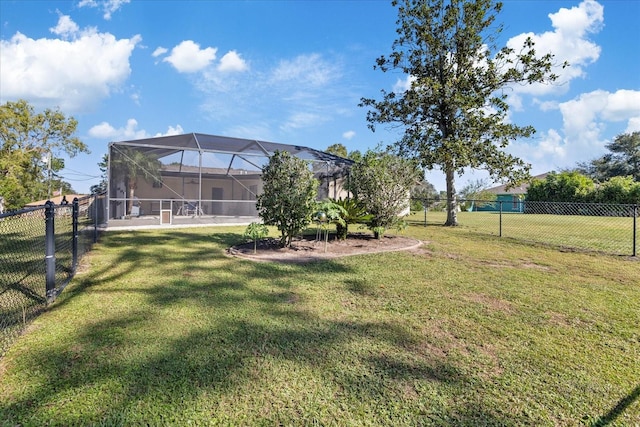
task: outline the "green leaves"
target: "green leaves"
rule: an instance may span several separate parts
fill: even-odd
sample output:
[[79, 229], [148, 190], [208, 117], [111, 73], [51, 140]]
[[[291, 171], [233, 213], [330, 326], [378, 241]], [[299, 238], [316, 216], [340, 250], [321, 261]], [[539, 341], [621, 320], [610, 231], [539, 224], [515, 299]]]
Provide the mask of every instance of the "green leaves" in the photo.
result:
[[398, 6], [397, 37], [392, 46], [392, 54], [377, 59], [376, 68], [384, 72], [393, 70], [403, 72], [409, 79], [412, 87], [401, 93], [382, 91], [382, 100], [362, 98], [360, 106], [370, 107], [366, 117], [372, 130], [380, 123], [388, 123], [402, 126], [405, 135], [394, 145], [398, 153], [418, 159], [422, 167], [429, 169], [440, 167], [447, 175], [447, 191], [450, 216], [446, 224], [457, 225], [454, 175], [468, 168], [485, 169], [494, 179], [504, 179], [514, 182], [528, 177], [529, 166], [519, 159], [502, 151], [515, 138], [531, 136], [535, 131], [531, 126], [520, 126], [506, 121], [508, 106], [503, 89], [512, 84], [528, 84], [554, 81], [558, 77], [551, 73], [553, 54], [540, 55], [536, 52], [532, 39], [527, 39], [520, 51], [505, 47], [498, 50], [496, 43], [503, 27], [495, 23], [497, 13], [501, 10], [501, 3], [490, 0], [429, 0], [425, 1], [397, 0], [393, 4]]
[[262, 177], [264, 185], [263, 193], [258, 196], [256, 205], [260, 216], [265, 224], [276, 226], [281, 233], [281, 246], [286, 247], [290, 246], [293, 237], [304, 229], [311, 222], [311, 218], [316, 208], [315, 200], [317, 195], [318, 182], [314, 177], [306, 162], [293, 156], [288, 152], [276, 151], [271, 157], [269, 162], [263, 171]]
[[266, 225], [255, 222], [251, 222], [247, 227], [243, 235], [244, 238], [253, 240], [254, 244], [254, 253], [258, 252], [257, 251], [257, 241], [268, 236], [269, 232], [268, 228]]
[[[47, 109], [37, 114], [33, 107], [24, 100], [8, 102], [0, 106], [0, 194], [5, 198], [7, 210], [20, 208], [27, 202], [47, 198], [49, 174], [47, 170], [57, 171], [64, 167], [61, 157], [62, 153], [72, 157], [82, 152], [89, 152], [88, 147], [75, 136], [77, 121], [72, 117], [67, 117], [58, 110]], [[51, 162], [42, 161], [44, 156], [49, 156]], [[56, 186], [64, 186], [69, 184], [57, 182]]]
[[350, 189], [354, 194], [357, 200], [361, 202], [371, 216], [369, 226], [377, 237], [381, 237], [386, 229], [396, 224], [401, 214], [409, 208], [409, 201], [410, 191], [420, 180], [419, 172], [414, 162], [398, 157], [386, 152], [368, 151], [362, 159], [353, 166], [351, 173], [351, 184]]
[[127, 180], [129, 190], [127, 211], [130, 215], [133, 206], [135, 193], [137, 187], [138, 179], [142, 179], [148, 182], [161, 181], [161, 175], [160, 173], [161, 163], [157, 158], [142, 151], [139, 148], [113, 145], [111, 160], [113, 170]]
[[599, 158], [593, 160], [587, 163], [581, 163], [577, 166], [579, 171], [590, 176], [595, 180], [602, 182], [617, 176], [632, 176], [636, 181], [640, 182], [640, 131], [630, 133], [620, 134], [611, 142], [605, 146], [610, 152]]
[[635, 204], [640, 203], [640, 182], [635, 181], [631, 176], [624, 177], [620, 176], [614, 177], [598, 185], [589, 177], [573, 170], [572, 172], [551, 173], [547, 174], [544, 180], [533, 180], [527, 191], [527, 200], [532, 201], [557, 202], [571, 202]]

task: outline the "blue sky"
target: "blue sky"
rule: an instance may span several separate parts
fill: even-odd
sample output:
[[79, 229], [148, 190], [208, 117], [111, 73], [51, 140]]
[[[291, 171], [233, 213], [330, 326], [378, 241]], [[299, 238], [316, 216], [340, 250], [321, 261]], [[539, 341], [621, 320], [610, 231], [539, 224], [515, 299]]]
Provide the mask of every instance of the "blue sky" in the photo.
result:
[[[383, 73], [372, 68], [378, 56], [390, 54], [398, 16], [389, 1], [341, 0], [275, 1], [214, 1], [88, 0], [72, 1], [0, 0], [0, 103], [25, 98], [39, 110], [58, 107], [79, 121], [77, 134], [92, 151], [67, 160], [61, 175], [82, 193], [98, 182], [98, 164], [110, 141], [193, 132], [266, 140], [323, 149], [340, 142], [350, 150], [365, 150], [394, 142], [401, 134], [379, 125], [375, 133], [367, 129], [366, 111], [358, 106], [361, 97], [379, 97], [380, 90], [401, 90], [408, 77], [397, 72]], [[558, 62], [569, 61], [572, 67], [559, 71], [562, 84], [510, 88], [510, 120], [520, 125], [532, 124], [538, 131], [532, 139], [515, 141], [507, 150], [532, 164], [533, 175], [574, 165], [606, 153], [605, 144], [621, 133], [640, 130], [640, 0], [563, 1], [544, 0], [507, 0], [498, 19], [505, 27], [500, 44], [517, 46], [527, 34], [535, 39], [538, 52], [553, 51]], [[469, 171], [457, 180], [457, 187], [487, 176], [482, 171]], [[426, 176], [440, 191], [445, 189], [443, 173], [435, 169]]]

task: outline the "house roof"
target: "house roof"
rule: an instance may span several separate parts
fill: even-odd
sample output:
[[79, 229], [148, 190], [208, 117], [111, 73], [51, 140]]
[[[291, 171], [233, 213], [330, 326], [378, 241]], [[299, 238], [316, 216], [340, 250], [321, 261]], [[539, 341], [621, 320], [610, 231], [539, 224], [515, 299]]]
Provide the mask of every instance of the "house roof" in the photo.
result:
[[487, 192], [495, 194], [504, 194], [515, 195], [526, 194], [527, 191], [532, 180], [543, 179], [549, 174], [548, 173], [544, 173], [532, 177], [530, 181], [519, 184], [521, 185], [511, 187], [507, 189], [507, 184], [500, 185], [486, 190]]
[[276, 151], [286, 151], [305, 160], [327, 162], [343, 165], [351, 165], [354, 161], [311, 148], [297, 145], [270, 142], [253, 139], [246, 139], [197, 133], [184, 134], [125, 141], [111, 142], [109, 146], [118, 145], [137, 147], [150, 154], [161, 157], [184, 150], [219, 153], [270, 156]]
[[62, 204], [63, 198], [70, 204], [73, 202], [74, 198], [80, 199], [87, 196], [82, 194], [66, 194], [68, 195], [63, 195], [51, 197], [50, 199], [46, 199], [32, 202], [25, 205], [25, 207], [31, 207], [44, 206], [48, 200], [52, 201], [56, 205]]
[[345, 158], [312, 148], [297, 145], [277, 143], [253, 139], [247, 139], [198, 133], [184, 134], [124, 141], [111, 142], [109, 146], [112, 152], [122, 152], [122, 148], [129, 147], [146, 154], [157, 159], [168, 158], [178, 153], [179, 163], [177, 169], [180, 173], [185, 172], [190, 165], [183, 163], [182, 156], [186, 151], [197, 152], [201, 154], [212, 154], [224, 163], [226, 160], [225, 174], [230, 174], [237, 169], [234, 165], [234, 159], [240, 159], [259, 168], [253, 160], [259, 157], [269, 157], [276, 151], [285, 151], [298, 158], [314, 163], [314, 172], [334, 176], [342, 175], [354, 162], [350, 159]]

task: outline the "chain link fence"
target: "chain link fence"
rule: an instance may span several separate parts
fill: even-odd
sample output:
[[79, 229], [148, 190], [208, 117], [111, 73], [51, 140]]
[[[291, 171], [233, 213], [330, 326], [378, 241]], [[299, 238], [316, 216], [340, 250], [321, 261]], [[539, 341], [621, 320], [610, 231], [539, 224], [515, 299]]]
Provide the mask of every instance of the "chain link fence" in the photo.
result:
[[13, 340], [64, 288], [73, 276], [76, 270], [78, 259], [87, 252], [97, 240], [99, 232], [105, 222], [106, 194], [98, 194], [75, 200], [69, 204], [56, 205], [49, 202], [44, 206], [23, 209], [18, 211], [0, 214], [0, 356], [4, 354]]
[[[626, 204], [607, 204], [560, 202], [500, 201], [489, 202], [480, 200], [467, 200], [463, 199], [458, 201], [460, 210], [457, 215], [459, 225], [474, 232], [512, 238], [524, 241], [549, 245], [565, 249], [593, 251], [616, 255], [637, 256], [638, 246], [638, 217], [640, 213], [640, 205]], [[446, 201], [414, 199], [412, 205], [422, 208], [409, 216], [408, 223], [428, 225], [444, 224], [446, 220]]]

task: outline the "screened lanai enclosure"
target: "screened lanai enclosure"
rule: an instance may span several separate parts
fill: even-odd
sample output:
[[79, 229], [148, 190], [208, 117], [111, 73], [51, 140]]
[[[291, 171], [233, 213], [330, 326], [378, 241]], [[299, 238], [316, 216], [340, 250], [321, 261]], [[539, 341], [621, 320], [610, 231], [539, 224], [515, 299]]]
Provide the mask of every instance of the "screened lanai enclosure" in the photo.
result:
[[308, 162], [311, 170], [319, 181], [318, 199], [347, 197], [346, 185], [352, 161], [341, 157], [307, 147], [254, 140], [194, 133], [187, 134], [117, 142], [112, 142], [109, 146], [108, 188], [109, 198], [109, 226], [126, 225], [183, 224], [204, 223], [248, 223], [257, 219], [256, 198], [262, 191], [262, 171], [275, 151], [285, 151]]

